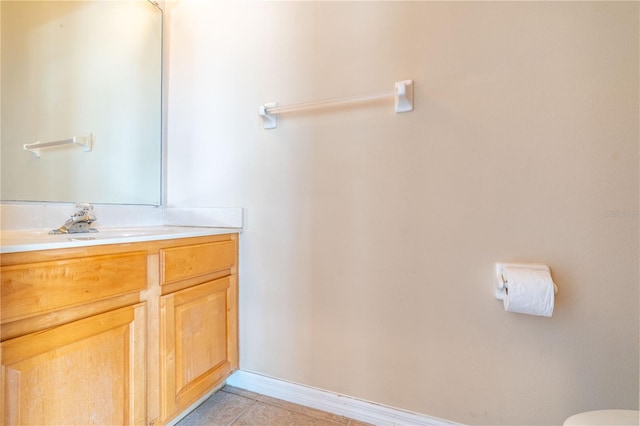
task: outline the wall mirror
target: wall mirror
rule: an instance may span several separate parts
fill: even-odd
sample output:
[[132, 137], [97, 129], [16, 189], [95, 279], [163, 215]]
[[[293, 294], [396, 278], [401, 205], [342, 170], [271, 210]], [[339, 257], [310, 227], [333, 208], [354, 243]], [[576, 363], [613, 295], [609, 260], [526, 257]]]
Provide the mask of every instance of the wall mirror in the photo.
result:
[[[4, 0], [0, 2], [1, 35], [0, 136], [0, 193], [2, 201], [89, 202], [93, 203], [161, 205], [162, 145], [161, 141], [162, 13], [157, 4], [144, 0], [103, 1], [97, 0], [54, 1]], [[65, 144], [39, 149], [39, 157], [23, 148], [25, 144], [73, 141], [80, 142], [92, 137], [92, 148], [76, 144]]]

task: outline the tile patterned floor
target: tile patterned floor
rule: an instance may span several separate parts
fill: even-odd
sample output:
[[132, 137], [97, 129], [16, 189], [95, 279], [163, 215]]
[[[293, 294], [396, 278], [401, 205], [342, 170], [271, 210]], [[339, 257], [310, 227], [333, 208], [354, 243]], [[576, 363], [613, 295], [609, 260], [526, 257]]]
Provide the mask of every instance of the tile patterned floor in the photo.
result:
[[318, 426], [322, 425], [331, 426], [337, 425], [348, 426], [366, 426], [367, 424], [341, 416], [321, 411], [251, 392], [229, 386], [225, 386], [177, 424], [176, 426], [295, 426]]

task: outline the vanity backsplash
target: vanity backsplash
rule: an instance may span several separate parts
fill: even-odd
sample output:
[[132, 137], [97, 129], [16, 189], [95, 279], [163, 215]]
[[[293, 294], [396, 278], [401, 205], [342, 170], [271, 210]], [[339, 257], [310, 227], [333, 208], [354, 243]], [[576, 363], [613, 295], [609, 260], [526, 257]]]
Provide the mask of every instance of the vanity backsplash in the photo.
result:
[[[103, 228], [141, 227], [158, 226], [187, 226], [231, 228], [243, 228], [243, 208], [190, 208], [132, 205], [93, 204], [96, 217], [93, 227], [99, 230]], [[63, 223], [74, 213], [74, 203], [0, 203], [0, 229], [4, 231], [31, 230], [50, 230], [58, 227]]]

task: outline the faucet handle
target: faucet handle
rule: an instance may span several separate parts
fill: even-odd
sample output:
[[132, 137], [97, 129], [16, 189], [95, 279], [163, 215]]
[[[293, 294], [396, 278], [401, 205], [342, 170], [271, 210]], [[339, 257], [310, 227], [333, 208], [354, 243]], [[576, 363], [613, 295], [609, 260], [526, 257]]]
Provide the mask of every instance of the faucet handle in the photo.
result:
[[87, 203], [76, 203], [74, 207], [75, 209], [75, 213], [74, 211], [73, 217], [81, 216], [85, 216], [89, 214], [94, 208], [93, 204]]

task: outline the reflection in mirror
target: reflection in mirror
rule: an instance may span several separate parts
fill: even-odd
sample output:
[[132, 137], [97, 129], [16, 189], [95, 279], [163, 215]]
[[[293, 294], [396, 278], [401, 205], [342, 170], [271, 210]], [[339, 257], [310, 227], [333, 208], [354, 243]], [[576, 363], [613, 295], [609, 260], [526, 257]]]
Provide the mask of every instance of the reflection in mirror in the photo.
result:
[[[161, 201], [161, 106], [162, 12], [156, 5], [144, 0], [108, 1], [4, 1], [0, 2], [1, 30], [1, 193], [2, 201], [44, 201], [67, 202], [83, 201], [95, 203], [159, 205]], [[85, 140], [90, 134], [94, 143], [91, 150], [79, 145], [68, 144], [40, 149], [40, 158], [22, 148], [25, 144], [44, 143], [73, 139]]]

